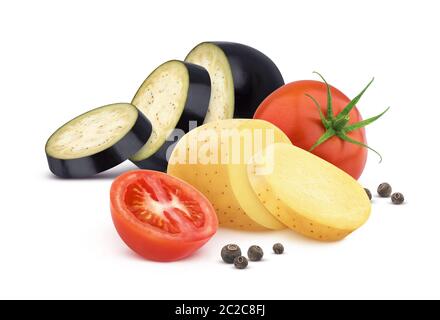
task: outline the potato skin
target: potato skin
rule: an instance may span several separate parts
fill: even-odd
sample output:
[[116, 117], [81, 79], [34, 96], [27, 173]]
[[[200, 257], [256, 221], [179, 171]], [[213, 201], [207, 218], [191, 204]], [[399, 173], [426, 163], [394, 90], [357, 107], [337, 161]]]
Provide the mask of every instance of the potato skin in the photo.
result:
[[[209, 123], [194, 129], [184, 136], [177, 144], [170, 157], [168, 165], [167, 173], [171, 175], [179, 178], [191, 184], [206, 196], [214, 206], [217, 214], [220, 226], [225, 227], [242, 230], [255, 231], [268, 230], [248, 217], [232, 191], [229, 181], [231, 178], [229, 176], [225, 166], [221, 164], [204, 164], [198, 163], [194, 164], [189, 162], [189, 155], [186, 155], [185, 163], [177, 163], [180, 153], [184, 152], [192, 139], [197, 139], [202, 136], [204, 131], [215, 130], [219, 135], [221, 130], [233, 129], [244, 121], [249, 121], [251, 120], [231, 119], [219, 121]], [[217, 148], [221, 147], [218, 143]], [[200, 147], [201, 143], [197, 145]]]
[[[268, 211], [255, 194], [247, 176], [247, 164], [254, 153], [268, 145], [278, 142], [290, 143], [286, 135], [272, 124], [264, 120], [242, 119], [229, 119], [209, 123], [193, 130], [182, 138], [171, 155], [168, 169], [168, 173], [189, 182], [204, 194], [211, 202], [216, 210], [220, 226], [244, 230], [279, 230], [287, 228]], [[227, 156], [221, 163], [210, 163], [204, 164], [199, 151], [203, 149], [209, 153]], [[191, 144], [196, 142], [198, 146], [197, 163], [189, 163], [188, 153], [184, 160], [180, 154], [185, 154]], [[207, 144], [210, 150], [204, 149]], [[209, 131], [213, 135], [206, 135]], [[207, 152], [201, 152], [203, 156]], [[176, 163], [178, 159], [181, 163]], [[227, 138], [224, 140], [225, 133]]]

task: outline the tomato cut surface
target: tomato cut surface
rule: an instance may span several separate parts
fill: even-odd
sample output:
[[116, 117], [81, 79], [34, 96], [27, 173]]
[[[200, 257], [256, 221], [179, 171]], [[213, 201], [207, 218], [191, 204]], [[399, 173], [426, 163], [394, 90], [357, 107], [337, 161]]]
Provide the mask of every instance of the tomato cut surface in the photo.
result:
[[123, 241], [133, 250], [145, 258], [160, 261], [172, 261], [181, 259], [190, 255], [207, 242], [216, 233], [218, 222], [214, 209], [209, 201], [200, 192], [190, 185], [176, 178], [160, 172], [145, 170], [136, 170], [121, 175], [113, 183], [111, 189], [111, 205], [112, 217], [116, 228]]

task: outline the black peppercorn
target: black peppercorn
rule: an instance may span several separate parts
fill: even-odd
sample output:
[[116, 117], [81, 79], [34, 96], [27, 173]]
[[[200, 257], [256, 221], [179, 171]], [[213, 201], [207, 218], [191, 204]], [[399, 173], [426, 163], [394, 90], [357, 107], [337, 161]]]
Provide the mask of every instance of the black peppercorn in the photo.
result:
[[221, 256], [224, 262], [231, 264], [233, 263], [235, 258], [241, 256], [241, 250], [238, 245], [233, 244], [229, 244], [225, 246], [224, 246], [221, 251]]
[[250, 261], [260, 261], [262, 258], [264, 253], [261, 247], [254, 245], [249, 248], [247, 253]]
[[248, 260], [243, 256], [239, 256], [235, 258], [233, 262], [234, 262], [234, 266], [238, 269], [243, 269], [247, 267], [248, 265]]
[[277, 243], [273, 245], [273, 250], [275, 254], [282, 254], [284, 251], [284, 247], [281, 243]]
[[397, 204], [398, 205], [403, 203], [404, 201], [404, 197], [402, 193], [397, 192], [392, 194], [391, 199], [393, 204]]
[[378, 186], [377, 193], [382, 197], [388, 197], [390, 196], [392, 192], [392, 188], [390, 184], [386, 183], [382, 183]]
[[369, 189], [365, 188], [364, 189], [370, 201], [372, 199], [372, 195]]

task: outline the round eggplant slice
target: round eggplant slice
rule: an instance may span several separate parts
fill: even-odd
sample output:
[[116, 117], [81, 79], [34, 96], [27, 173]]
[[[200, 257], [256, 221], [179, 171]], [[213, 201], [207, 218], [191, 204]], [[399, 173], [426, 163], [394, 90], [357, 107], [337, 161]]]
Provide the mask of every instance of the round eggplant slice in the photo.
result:
[[135, 154], [130, 158], [139, 168], [166, 171], [169, 156], [178, 139], [194, 127], [203, 124], [208, 108], [211, 91], [211, 84], [209, 73], [203, 68], [197, 65], [176, 60], [172, 60], [161, 65], [150, 74], [138, 90], [132, 102], [152, 123], [153, 131], [151, 137], [145, 145]]
[[111, 168], [125, 161], [142, 147], [148, 140], [152, 131], [151, 123], [134, 105], [123, 103], [109, 105], [94, 109], [79, 116], [68, 122], [53, 133], [46, 143], [45, 150], [50, 170], [57, 176], [65, 178], [79, 178], [88, 177]]
[[186, 57], [185, 61], [202, 66], [209, 72], [211, 79], [211, 85], [212, 89], [210, 103], [205, 122], [234, 118], [252, 118], [259, 104], [271, 93], [284, 84], [283, 78], [279, 70], [272, 60], [259, 51], [253, 48], [239, 43], [223, 42], [205, 42], [196, 46]]

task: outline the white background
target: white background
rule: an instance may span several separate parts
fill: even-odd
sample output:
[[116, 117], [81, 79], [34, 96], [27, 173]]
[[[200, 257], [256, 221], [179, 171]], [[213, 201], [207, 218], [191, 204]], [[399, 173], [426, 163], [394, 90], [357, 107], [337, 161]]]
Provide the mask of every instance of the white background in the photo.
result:
[[[0, 3], [0, 88], [1, 120], [0, 298], [268, 298], [440, 298], [440, 211], [438, 207], [438, 158], [440, 72], [438, 34], [440, 27], [437, 1], [257, 1], [70, 1], [17, 1]], [[384, 155], [381, 165], [372, 153], [360, 182], [373, 190], [380, 182], [388, 181], [408, 199], [404, 206], [392, 206], [388, 200], [374, 198], [372, 216], [365, 226], [341, 242], [326, 244], [305, 239], [290, 232], [247, 233], [222, 230], [194, 256], [186, 260], [167, 264], [144, 261], [127, 249], [114, 230], [109, 213], [109, 188], [114, 177], [133, 166], [126, 163], [93, 179], [68, 181], [56, 179], [48, 171], [43, 146], [50, 133], [67, 120], [93, 107], [114, 102], [129, 101], [142, 81], [159, 63], [174, 58], [183, 58], [192, 47], [204, 40], [224, 40], [240, 42], [254, 46], [272, 58], [282, 71], [286, 82], [302, 79], [315, 79], [313, 69], [322, 72], [331, 83], [353, 98], [374, 75], [377, 79], [358, 106], [365, 118], [377, 114], [390, 105], [390, 113], [367, 129], [369, 143]], [[260, 244], [266, 250], [265, 261], [251, 264], [247, 270], [239, 271], [220, 262], [219, 251], [228, 242], [236, 242], [245, 249], [252, 244]], [[270, 253], [273, 242], [283, 242], [287, 254], [278, 257]]]

